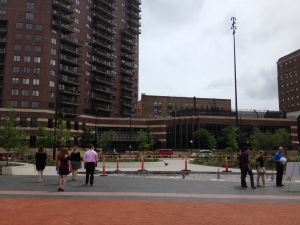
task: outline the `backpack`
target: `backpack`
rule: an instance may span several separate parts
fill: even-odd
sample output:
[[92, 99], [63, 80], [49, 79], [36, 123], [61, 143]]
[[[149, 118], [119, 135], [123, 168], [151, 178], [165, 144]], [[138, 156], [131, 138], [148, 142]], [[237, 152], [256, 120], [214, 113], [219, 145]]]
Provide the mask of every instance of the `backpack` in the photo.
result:
[[238, 156], [236, 160], [236, 164], [239, 165], [240, 165], [240, 156]]

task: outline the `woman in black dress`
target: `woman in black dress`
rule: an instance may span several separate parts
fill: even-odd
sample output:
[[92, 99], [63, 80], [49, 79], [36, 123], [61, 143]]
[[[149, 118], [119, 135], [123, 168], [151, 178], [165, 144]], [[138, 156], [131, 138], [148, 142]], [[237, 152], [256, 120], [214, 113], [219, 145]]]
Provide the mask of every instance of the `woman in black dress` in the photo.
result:
[[81, 163], [80, 152], [79, 153], [78, 148], [79, 147], [75, 146], [74, 145], [73, 150], [71, 154], [71, 158], [72, 172], [72, 180], [75, 181], [76, 181], [78, 169], [82, 168], [81, 167]]
[[260, 175], [262, 178], [263, 187], [268, 187], [268, 185], [266, 185], [265, 180], [265, 172], [261, 172], [258, 170], [264, 168], [264, 163], [263, 152], [264, 151], [260, 150], [257, 155], [256, 157], [257, 165], [257, 187], [259, 187], [262, 185], [259, 185]]
[[38, 151], [35, 155], [36, 167], [37, 172], [38, 170], [38, 182], [41, 182], [43, 179], [43, 170], [45, 169], [47, 156], [45, 152], [44, 153], [44, 148], [39, 146]]
[[66, 178], [69, 173], [70, 161], [70, 157], [68, 153], [68, 148], [62, 148], [62, 149], [58, 155], [58, 173], [60, 176], [60, 189], [59, 187], [58, 191], [64, 191], [66, 183]]

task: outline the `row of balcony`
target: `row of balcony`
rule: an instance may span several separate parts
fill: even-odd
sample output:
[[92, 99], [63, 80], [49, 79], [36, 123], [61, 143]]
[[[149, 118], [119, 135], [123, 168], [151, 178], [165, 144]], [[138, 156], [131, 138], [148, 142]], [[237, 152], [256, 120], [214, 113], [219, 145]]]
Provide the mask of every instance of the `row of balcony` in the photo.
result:
[[6, 49], [4, 48], [0, 48], [0, 54], [2, 54], [6, 53]]
[[110, 76], [114, 76], [118, 74], [114, 71], [103, 68], [98, 66], [92, 65], [92, 71], [94, 71], [94, 72]]
[[137, 5], [133, 4], [132, 5], [132, 1], [128, 6], [130, 7], [128, 8], [131, 8], [137, 11], [137, 12], [141, 12], [141, 7]]
[[96, 4], [95, 3], [94, 8], [96, 11], [100, 11], [107, 14], [106, 15], [106, 16], [112, 19], [116, 18], [116, 14], [113, 12], [111, 11], [114, 11], [117, 7], [111, 4], [112, 5], [108, 4], [106, 5], [100, 4]]
[[137, 68], [137, 64], [136, 64], [129, 62], [128, 62], [124, 60], [121, 61], [123, 62], [121, 62], [123, 66], [126, 66], [132, 69], [136, 69]]
[[105, 58], [109, 60], [113, 60], [117, 58], [117, 56], [115, 54], [109, 53], [99, 48], [94, 48], [93, 51], [94, 54]]
[[130, 100], [134, 99], [134, 96], [132, 94], [124, 93], [120, 96], [127, 99], [132, 99]]
[[101, 77], [102, 76], [92, 75], [92, 80], [98, 82], [104, 83], [110, 85], [115, 85], [115, 80], [107, 78]]
[[71, 77], [64, 75], [60, 75], [60, 82], [63, 82], [75, 85], [81, 85], [81, 81], [76, 78], [78, 77]]
[[80, 90], [76, 89], [78, 88], [72, 87], [74, 88], [66, 87], [59, 87], [59, 91], [62, 92], [71, 94], [79, 96], [80, 94]]
[[122, 34], [123, 34], [133, 39], [137, 39], [137, 35], [131, 31], [128, 30], [123, 27], [122, 30]]
[[131, 10], [129, 10], [128, 9], [127, 14], [133, 17], [138, 20], [141, 19], [141, 15], [140, 14], [135, 12]]
[[130, 0], [130, 3], [133, 2], [139, 5], [141, 5], [142, 1], [141, 3], [141, 0]]
[[123, 89], [129, 91], [135, 91], [133, 87], [131, 85], [127, 85], [123, 84], [122, 86], [121, 84], [121, 89]]
[[72, 3], [71, 3], [67, 0], [53, 0], [53, 2], [54, 6], [61, 7], [62, 10], [66, 12], [71, 14], [74, 13], [75, 13], [74, 8], [75, 7], [73, 7], [69, 4], [74, 4]]
[[93, 104], [92, 106], [93, 108], [102, 110], [107, 111], [112, 111], [112, 106], [108, 104]]
[[61, 50], [64, 51], [68, 52], [69, 53], [73, 54], [77, 56], [81, 56], [82, 55], [82, 51], [78, 50], [80, 49], [66, 44], [61, 44]]
[[111, 97], [112, 96], [107, 96], [94, 93], [92, 93], [92, 99], [105, 101], [112, 102], [113, 101]]
[[6, 42], [7, 41], [6, 37], [0, 37], [0, 44], [2, 42]]
[[134, 79], [133, 79], [130, 77], [122, 76], [121, 80], [128, 83], [134, 84], [135, 83]]
[[139, 28], [128, 25], [127, 27], [128, 29], [136, 34], [141, 34], [141, 29], [139, 29]]
[[127, 75], [134, 76], [138, 75], [136, 74], [138, 73], [134, 72], [133, 71], [123, 67], [121, 67], [121, 72]]
[[80, 101], [79, 101], [75, 98], [74, 97], [70, 98], [66, 96], [59, 96], [59, 103], [61, 103], [73, 105], [79, 105], [80, 103]]
[[0, 76], [4, 76], [4, 70], [0, 70]]
[[115, 93], [116, 89], [111, 87], [108, 87], [100, 85], [92, 85], [92, 89], [96, 91], [101, 91], [112, 94], [113, 93]]
[[59, 108], [58, 111], [59, 114], [66, 114], [71, 115], [78, 116], [80, 115], [80, 111], [75, 109], [69, 108]]
[[137, 50], [132, 49], [132, 47], [125, 45], [122, 44], [121, 48], [123, 49], [121, 50], [124, 50], [132, 54], [136, 54], [137, 52]]
[[94, 17], [101, 21], [110, 26], [115, 27], [117, 26], [117, 23], [114, 21], [105, 17], [106, 16], [100, 13], [94, 13]]
[[116, 47], [112, 45], [108, 44], [105, 42], [97, 38], [93, 38], [93, 43], [96, 44], [101, 45], [99, 46], [104, 47], [108, 49], [108, 50], [115, 51], [116, 49]]
[[94, 26], [100, 29], [101, 29], [105, 30], [108, 34], [113, 35], [117, 34], [116, 33], [116, 30], [115, 30], [108, 26], [104, 23], [98, 20], [96, 20]]
[[61, 37], [62, 40], [78, 47], [81, 47], [83, 42], [78, 39], [80, 38], [69, 36], [71, 35], [66, 35], [62, 34]]
[[5, 62], [5, 58], [0, 58], [0, 64], [4, 64]]
[[74, 32], [73, 28], [74, 27], [69, 25], [69, 24], [60, 23], [59, 21], [55, 20], [53, 20], [52, 25], [53, 25], [57, 27], [58, 27], [60, 26], [63, 31], [72, 33]]
[[122, 42], [123, 42], [131, 46], [137, 46], [137, 42], [133, 41], [133, 40], [126, 37], [122, 37]]
[[0, 25], [0, 33], [5, 32], [7, 32], [7, 25]]
[[121, 104], [123, 106], [130, 107], [134, 107], [134, 104], [130, 102], [124, 101], [122, 101]]
[[62, 21], [69, 23], [69, 24], [74, 23], [75, 20], [74, 17], [70, 16], [70, 14], [67, 14], [63, 12], [61, 13], [57, 10], [54, 9], [53, 11], [53, 15], [60, 19], [60, 17]]
[[135, 25], [140, 27], [141, 26], [141, 22], [140, 21], [129, 18], [127, 21]]
[[77, 66], [81, 66], [82, 62], [80, 60], [79, 61], [77, 57], [73, 57], [68, 55], [61, 54], [60, 59], [62, 61], [66, 61], [64, 62], [70, 63]]
[[127, 109], [123, 109], [122, 112], [123, 114], [130, 115], [134, 115], [135, 113], [135, 112]]
[[66, 73], [76, 76], [81, 76], [81, 71], [78, 70], [78, 67], [74, 67], [61, 64], [60, 65], [60, 70]]
[[122, 53], [122, 57], [128, 59], [126, 60], [136, 61], [137, 59], [137, 57], [132, 57], [132, 55], [125, 53], [122, 52], [121, 55]]
[[93, 62], [96, 62], [100, 64], [105, 66], [106, 67], [112, 68], [113, 70], [116, 66], [116, 64], [109, 61], [105, 60], [104, 59], [93, 56], [92, 58]]
[[95, 0], [98, 2], [103, 4], [107, 7], [111, 9], [112, 11], [117, 10], [117, 6], [116, 6], [111, 3], [113, 3], [117, 0]]
[[112, 44], [112, 43], [116, 43], [116, 39], [113, 37], [107, 34], [106, 33], [99, 30], [95, 30], [94, 28], [93, 33], [93, 35], [97, 37], [104, 38], [105, 38], [105, 40]]

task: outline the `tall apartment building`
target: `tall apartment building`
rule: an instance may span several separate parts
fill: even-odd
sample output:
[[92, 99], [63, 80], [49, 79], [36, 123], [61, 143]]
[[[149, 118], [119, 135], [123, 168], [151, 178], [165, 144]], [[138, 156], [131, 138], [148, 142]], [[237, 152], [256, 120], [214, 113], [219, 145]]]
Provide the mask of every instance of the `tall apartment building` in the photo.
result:
[[106, 117], [135, 114], [137, 110], [138, 76], [138, 37], [141, 32], [140, 25], [141, 0], [0, 0], [0, 70], [1, 104], [3, 108], [9, 100], [14, 108], [27, 109], [24, 111], [46, 110], [54, 111], [58, 100], [58, 113], [67, 116], [77, 117], [83, 115], [96, 115]]
[[298, 75], [300, 71], [300, 50], [291, 53], [287, 55], [282, 57], [278, 60], [277, 65], [278, 77], [277, 75], [278, 83], [278, 90], [279, 108], [281, 111], [288, 112], [300, 111], [300, 101], [299, 96], [300, 80]]
[[142, 94], [141, 99], [139, 102], [138, 111], [138, 116], [149, 117], [162, 117], [174, 115], [175, 111], [178, 115], [194, 114], [195, 116], [199, 112], [214, 112], [231, 111], [231, 99], [222, 99], [187, 97], [163, 96], [158, 96]]

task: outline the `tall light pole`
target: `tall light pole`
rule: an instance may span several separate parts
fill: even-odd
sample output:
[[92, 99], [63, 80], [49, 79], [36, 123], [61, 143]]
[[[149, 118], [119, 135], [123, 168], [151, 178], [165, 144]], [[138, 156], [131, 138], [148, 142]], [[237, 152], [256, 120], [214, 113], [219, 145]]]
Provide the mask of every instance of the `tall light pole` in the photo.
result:
[[132, 136], [131, 123], [131, 119], [132, 115], [130, 115], [130, 142], [129, 149], [129, 153], [131, 153], [131, 142]]
[[233, 36], [234, 50], [234, 73], [235, 89], [235, 103], [236, 119], [236, 127], [240, 127], [238, 125], [238, 114], [237, 97], [237, 89], [236, 72], [236, 60], [235, 43], [235, 30], [237, 29], [235, 25], [236, 25], [236, 19], [235, 17], [231, 17], [232, 23], [232, 27], [231, 27], [233, 34], [232, 32]]
[[96, 111], [95, 124], [94, 130], [95, 134], [94, 139], [95, 143], [95, 147], [96, 149], [97, 141], [97, 118], [98, 114], [97, 109], [96, 107]]

